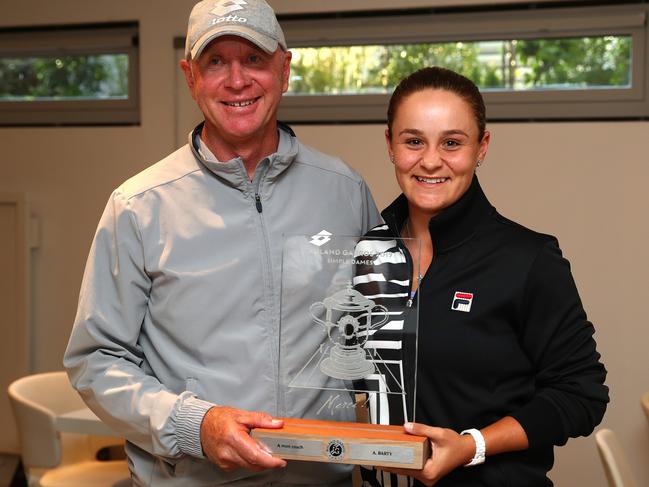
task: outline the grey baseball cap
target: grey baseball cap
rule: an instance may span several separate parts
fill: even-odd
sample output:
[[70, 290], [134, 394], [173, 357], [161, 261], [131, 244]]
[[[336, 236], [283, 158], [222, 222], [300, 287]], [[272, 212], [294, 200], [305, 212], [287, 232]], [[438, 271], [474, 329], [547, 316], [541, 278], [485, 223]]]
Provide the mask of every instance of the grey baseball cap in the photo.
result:
[[287, 49], [285, 37], [272, 8], [263, 0], [202, 0], [193, 7], [189, 18], [185, 52], [186, 57], [191, 53], [192, 59], [197, 59], [203, 50], [211, 41], [220, 36], [227, 35], [239, 36], [248, 40], [267, 52], [274, 53], [280, 45], [285, 51]]

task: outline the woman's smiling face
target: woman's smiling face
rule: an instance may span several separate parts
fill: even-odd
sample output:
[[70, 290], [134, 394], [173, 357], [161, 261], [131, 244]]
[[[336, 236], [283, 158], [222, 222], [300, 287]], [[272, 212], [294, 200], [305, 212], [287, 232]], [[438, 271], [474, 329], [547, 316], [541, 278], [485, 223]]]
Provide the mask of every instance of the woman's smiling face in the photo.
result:
[[396, 178], [401, 189], [409, 201], [410, 211], [420, 212], [432, 217], [458, 200], [470, 186], [478, 159], [484, 159], [487, 150], [490, 136], [487, 131], [479, 141], [479, 129], [472, 108], [463, 98], [452, 92], [439, 89], [425, 89], [406, 96], [400, 103], [396, 111], [391, 129], [391, 135], [386, 131], [389, 153], [395, 165]]

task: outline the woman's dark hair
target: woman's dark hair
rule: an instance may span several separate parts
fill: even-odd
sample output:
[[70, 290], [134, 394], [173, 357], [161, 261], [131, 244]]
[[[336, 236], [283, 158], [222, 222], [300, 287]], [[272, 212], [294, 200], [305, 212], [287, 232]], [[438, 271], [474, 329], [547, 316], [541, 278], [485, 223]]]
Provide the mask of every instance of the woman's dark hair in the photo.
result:
[[486, 118], [486, 110], [483, 98], [477, 86], [469, 79], [451, 70], [436, 66], [423, 68], [414, 72], [402, 80], [396, 88], [390, 98], [387, 115], [388, 135], [392, 138], [392, 126], [396, 112], [402, 101], [409, 95], [428, 89], [436, 89], [445, 90], [456, 94], [466, 101], [472, 109], [478, 129], [478, 141], [482, 140], [485, 132]]

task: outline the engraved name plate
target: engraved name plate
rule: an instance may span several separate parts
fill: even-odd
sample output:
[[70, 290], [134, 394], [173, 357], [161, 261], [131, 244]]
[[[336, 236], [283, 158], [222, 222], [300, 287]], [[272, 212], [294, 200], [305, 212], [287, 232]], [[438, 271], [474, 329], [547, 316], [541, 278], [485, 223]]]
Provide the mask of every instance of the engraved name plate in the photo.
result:
[[421, 469], [430, 453], [430, 445], [426, 438], [405, 434], [400, 426], [372, 425], [348, 422], [337, 422], [290, 418], [285, 418], [285, 425], [283, 429], [255, 429], [252, 433], [253, 438], [264, 443], [276, 455], [286, 459], [346, 463], [379, 466], [388, 466]]
[[359, 461], [368, 462], [373, 465], [377, 462], [385, 464], [406, 464], [410, 465], [414, 463], [415, 447], [393, 446], [382, 444], [378, 445], [356, 444], [352, 443], [349, 448], [349, 458], [355, 461]]

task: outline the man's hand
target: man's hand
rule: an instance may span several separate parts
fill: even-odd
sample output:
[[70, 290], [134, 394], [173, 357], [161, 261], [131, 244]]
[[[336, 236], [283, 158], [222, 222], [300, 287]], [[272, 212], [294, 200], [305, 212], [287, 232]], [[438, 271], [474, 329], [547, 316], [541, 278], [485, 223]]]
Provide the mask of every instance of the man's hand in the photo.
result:
[[256, 427], [271, 428], [281, 428], [284, 423], [280, 420], [273, 419], [269, 414], [240, 410], [228, 407], [215, 406], [208, 411], [203, 420], [200, 432], [202, 448], [206, 456], [221, 469], [228, 472], [243, 468], [253, 471], [261, 471], [266, 469], [286, 467], [286, 461], [282, 459], [273, 457], [270, 452], [249, 436], [249, 430]]
[[381, 468], [383, 470], [402, 475], [414, 477], [427, 486], [435, 485], [439, 480], [455, 469], [469, 462], [475, 453], [475, 443], [471, 435], [460, 435], [455, 431], [448, 429], [428, 426], [415, 423], [407, 423], [404, 427], [407, 432], [414, 435], [427, 436], [430, 440], [432, 448], [431, 457], [425, 462], [423, 470]]

